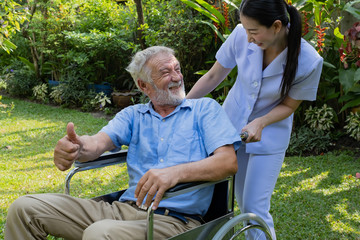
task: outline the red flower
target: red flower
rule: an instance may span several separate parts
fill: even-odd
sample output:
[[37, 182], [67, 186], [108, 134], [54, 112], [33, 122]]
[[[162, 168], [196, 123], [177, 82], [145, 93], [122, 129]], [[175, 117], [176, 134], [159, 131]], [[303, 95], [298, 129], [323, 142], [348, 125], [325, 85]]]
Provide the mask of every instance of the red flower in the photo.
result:
[[303, 36], [304, 36], [309, 33], [309, 29], [310, 25], [309, 24], [309, 20], [307, 16], [308, 14], [308, 12], [304, 11], [302, 11], [302, 12], [304, 16], [303, 31]]
[[325, 44], [324, 45], [325, 38], [324, 38], [326, 34], [325, 31], [327, 29], [326, 27], [322, 28], [320, 27], [322, 26], [318, 25], [314, 28], [316, 28], [315, 32], [317, 33], [317, 44], [318, 52], [323, 52], [323, 47]]
[[[340, 60], [343, 64], [344, 62], [344, 67], [345, 69], [349, 67], [353, 63], [354, 63], [356, 67], [360, 67], [360, 22], [355, 22], [353, 26], [344, 33], [344, 41], [341, 46], [340, 50], [339, 48]], [[346, 45], [345, 49], [344, 45]]]

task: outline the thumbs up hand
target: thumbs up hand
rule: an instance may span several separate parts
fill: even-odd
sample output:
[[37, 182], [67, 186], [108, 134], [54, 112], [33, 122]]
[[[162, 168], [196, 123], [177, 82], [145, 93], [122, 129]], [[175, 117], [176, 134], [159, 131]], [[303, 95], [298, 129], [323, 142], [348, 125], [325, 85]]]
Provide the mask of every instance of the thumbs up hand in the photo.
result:
[[74, 124], [71, 122], [69, 122], [67, 126], [67, 136], [66, 136], [68, 140], [74, 144], [79, 144], [81, 143], [79, 137], [76, 133], [74, 128]]
[[57, 145], [55, 146], [54, 155], [54, 162], [56, 166], [59, 170], [64, 171], [68, 169], [72, 166], [73, 162], [79, 158], [80, 152], [82, 150], [83, 146], [82, 142], [80, 138], [76, 133], [74, 127], [74, 125], [71, 121], [67, 126], [67, 135], [58, 141]]

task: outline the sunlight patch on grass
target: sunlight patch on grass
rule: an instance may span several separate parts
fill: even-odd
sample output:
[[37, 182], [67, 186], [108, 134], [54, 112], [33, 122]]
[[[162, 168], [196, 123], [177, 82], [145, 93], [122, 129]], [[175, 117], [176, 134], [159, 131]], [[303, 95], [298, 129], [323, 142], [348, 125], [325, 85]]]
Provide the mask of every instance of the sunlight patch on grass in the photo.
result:
[[[294, 171], [284, 171], [280, 172], [279, 178], [280, 177], [295, 177], [293, 176], [298, 175], [306, 172], [310, 169], [309, 168], [307, 169], [301, 169]], [[283, 163], [283, 168], [286, 167], [285, 163], [284, 165]]]
[[[321, 188], [314, 191], [314, 192], [321, 193], [325, 195], [329, 195], [342, 192], [344, 191], [348, 191], [353, 188], [357, 187], [358, 183], [357, 184], [358, 180], [356, 178], [348, 175], [343, 175], [342, 178], [341, 183], [328, 186], [328, 188]], [[360, 193], [359, 196], [360, 198]]]
[[299, 183], [300, 186], [294, 189], [294, 191], [299, 190], [299, 191], [310, 190], [316, 189], [321, 182], [323, 180], [328, 177], [329, 172], [322, 172], [322, 173], [310, 178], [304, 180]]
[[332, 230], [333, 231], [341, 233], [350, 233], [359, 234], [359, 238], [360, 236], [360, 230], [357, 226], [353, 226], [352, 227], [351, 222], [359, 222], [360, 220], [360, 216], [358, 212], [356, 212], [352, 214], [348, 211], [348, 204], [344, 202], [343, 203], [334, 205], [333, 209], [337, 211], [337, 214], [330, 214], [326, 216], [326, 219], [330, 225]]

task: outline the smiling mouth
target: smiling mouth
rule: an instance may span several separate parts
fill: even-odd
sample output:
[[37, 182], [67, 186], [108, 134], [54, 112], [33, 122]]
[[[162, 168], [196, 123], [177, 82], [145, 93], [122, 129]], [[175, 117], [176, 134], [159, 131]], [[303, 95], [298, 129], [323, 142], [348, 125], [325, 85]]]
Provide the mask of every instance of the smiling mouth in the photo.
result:
[[169, 87], [169, 90], [175, 90], [180, 88], [182, 84], [182, 82], [180, 81], [177, 83], [170, 83], [168, 87]]

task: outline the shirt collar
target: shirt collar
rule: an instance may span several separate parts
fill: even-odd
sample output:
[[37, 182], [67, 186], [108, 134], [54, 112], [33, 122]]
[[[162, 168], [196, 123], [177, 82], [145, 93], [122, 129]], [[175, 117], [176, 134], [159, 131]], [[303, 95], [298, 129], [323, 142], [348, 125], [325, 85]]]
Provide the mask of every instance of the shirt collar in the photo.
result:
[[[193, 101], [190, 100], [185, 98], [180, 105], [178, 105], [174, 111], [170, 114], [167, 116], [170, 116], [178, 111], [182, 108], [188, 108], [192, 109], [193, 107]], [[138, 110], [139, 112], [144, 113], [148, 112], [153, 113], [151, 112], [156, 113], [154, 109], [151, 101], [147, 102], [149, 103], [143, 104], [142, 104]]]

